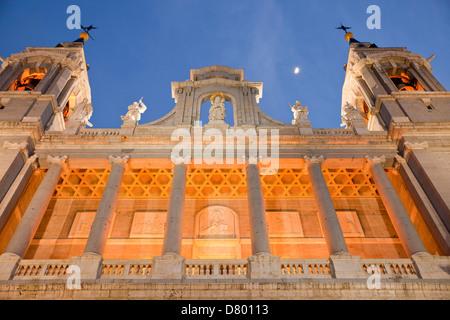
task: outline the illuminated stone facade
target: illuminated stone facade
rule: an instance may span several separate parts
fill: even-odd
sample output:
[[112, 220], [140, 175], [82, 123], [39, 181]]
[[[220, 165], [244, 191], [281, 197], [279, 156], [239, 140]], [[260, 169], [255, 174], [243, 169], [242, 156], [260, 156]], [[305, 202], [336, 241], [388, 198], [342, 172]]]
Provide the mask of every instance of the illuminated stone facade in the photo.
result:
[[[220, 66], [191, 70], [190, 80], [172, 83], [172, 96], [177, 104], [166, 116], [150, 123], [140, 124], [141, 115], [147, 108], [141, 101], [131, 104], [120, 129], [90, 129], [89, 118], [96, 108], [90, 104], [91, 97], [82, 43], [65, 43], [53, 48], [29, 48], [6, 59], [0, 72], [0, 299], [54, 298], [243, 299], [266, 299], [450, 298], [450, 197], [448, 186], [450, 179], [450, 95], [431, 74], [430, 61], [401, 48], [379, 48], [369, 43], [351, 42], [342, 99], [342, 117], [344, 129], [314, 129], [308, 118], [308, 108], [299, 102], [291, 107], [294, 114], [292, 124], [273, 119], [259, 108], [263, 83], [245, 80], [243, 70]], [[210, 121], [203, 126], [199, 125], [201, 108], [210, 108]], [[234, 125], [225, 123], [226, 101], [232, 106]], [[72, 288], [69, 283], [76, 277], [81, 281], [81, 288]], [[182, 140], [189, 148], [173, 156]], [[371, 288], [372, 279], [379, 279], [380, 287]]]

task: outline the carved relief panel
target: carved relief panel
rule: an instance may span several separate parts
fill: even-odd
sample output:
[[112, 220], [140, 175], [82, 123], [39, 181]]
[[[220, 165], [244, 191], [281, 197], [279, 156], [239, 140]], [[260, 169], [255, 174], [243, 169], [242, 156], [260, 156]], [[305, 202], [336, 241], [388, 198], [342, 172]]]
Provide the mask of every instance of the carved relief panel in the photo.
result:
[[238, 226], [237, 228], [238, 221], [236, 213], [230, 208], [222, 206], [209, 206], [198, 213], [196, 217], [196, 227], [195, 234], [197, 239], [212, 239], [216, 238], [229, 239], [238, 238]]
[[271, 237], [302, 237], [304, 236], [299, 214], [298, 211], [266, 211], [269, 235]]
[[77, 212], [71, 228], [68, 237], [71, 238], [88, 238], [91, 227], [95, 217], [96, 212], [94, 211], [80, 211], [82, 212]]
[[209, 206], [198, 212], [195, 218], [195, 240], [194, 238], [192, 257], [194, 259], [237, 259], [241, 258], [241, 247], [239, 233], [239, 223], [238, 216], [234, 210], [224, 206]]
[[136, 212], [135, 211], [130, 233], [130, 238], [163, 238], [165, 233], [166, 221], [167, 216], [166, 212]]

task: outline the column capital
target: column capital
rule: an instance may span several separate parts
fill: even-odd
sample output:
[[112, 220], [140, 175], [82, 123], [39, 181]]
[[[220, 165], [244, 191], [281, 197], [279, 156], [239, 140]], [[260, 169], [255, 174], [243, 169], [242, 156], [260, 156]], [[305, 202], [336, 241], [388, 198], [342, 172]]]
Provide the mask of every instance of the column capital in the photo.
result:
[[313, 164], [318, 164], [321, 166], [325, 159], [324, 156], [304, 156], [305, 164], [304, 170], [306, 171], [308, 167], [312, 165]]
[[379, 164], [384, 167], [384, 165], [386, 161], [386, 159], [384, 155], [380, 156], [366, 156], [367, 164], [363, 171], [365, 171], [374, 165]]
[[128, 164], [129, 156], [109, 156], [109, 160], [112, 166], [117, 164], [122, 166], [126, 169], [128, 166]]
[[189, 156], [183, 157], [177, 156], [173, 156], [172, 155], [171, 160], [174, 166], [182, 164], [184, 165], [191, 164], [191, 157]]
[[52, 156], [48, 155], [47, 160], [47, 162], [51, 165], [55, 164], [63, 168], [64, 172], [68, 170], [67, 162], [66, 161], [68, 158], [69, 157], [65, 155], [63, 156]]
[[185, 162], [181, 160], [182, 161], [174, 162], [172, 160], [172, 164], [171, 167], [172, 171], [174, 171], [176, 167], [181, 166], [185, 167], [187, 173], [192, 172], [190, 171], [194, 168], [193, 167], [190, 162], [185, 163]]
[[262, 160], [262, 156], [252, 156], [248, 157], [246, 156], [242, 156], [242, 160], [245, 165], [254, 164], [254, 165], [258, 165], [258, 163]]
[[406, 165], [407, 163], [407, 162], [404, 158], [399, 155], [396, 155], [394, 158], [394, 168], [393, 172], [396, 176], [399, 172], [399, 170], [402, 165]]
[[26, 163], [28, 163], [32, 166], [33, 170], [36, 170], [38, 167], [38, 163], [37, 161], [38, 157], [35, 153], [35, 155], [29, 157], [26, 161]]
[[402, 164], [406, 164], [407, 163], [406, 159], [400, 156], [401, 155], [396, 155], [394, 158], [395, 162], [394, 160], [394, 166], [397, 171]]

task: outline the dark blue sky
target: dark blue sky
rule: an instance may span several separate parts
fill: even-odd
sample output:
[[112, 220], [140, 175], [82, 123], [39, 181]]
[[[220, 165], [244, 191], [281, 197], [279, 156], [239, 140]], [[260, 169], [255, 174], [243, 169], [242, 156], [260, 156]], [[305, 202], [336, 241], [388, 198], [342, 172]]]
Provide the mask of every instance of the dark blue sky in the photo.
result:
[[[52, 47], [61, 42], [76, 40], [81, 31], [66, 28], [68, 5], [75, 4], [81, 8], [81, 24], [86, 25], [94, 24], [100, 28], [92, 33], [95, 41], [89, 40], [85, 45], [86, 59], [91, 68], [89, 74], [94, 112], [91, 121], [95, 128], [118, 128], [122, 123], [120, 116], [127, 112], [127, 106], [143, 97], [148, 109], [142, 116], [141, 124], [156, 120], [170, 111], [175, 106], [171, 94], [171, 81], [183, 81], [189, 78], [189, 70], [216, 64], [245, 69], [245, 78], [250, 81], [264, 81], [263, 97], [259, 106], [272, 117], [290, 123], [292, 115], [289, 105], [299, 100], [310, 109], [309, 117], [314, 128], [335, 128], [340, 126], [341, 93], [345, 73], [342, 66], [347, 62], [348, 46], [342, 30], [334, 30], [341, 22], [352, 27], [356, 38], [361, 41], [375, 43], [381, 47], [404, 47], [427, 58], [435, 53], [436, 57], [432, 62], [434, 74], [448, 91], [450, 87], [450, 0], [387, 1], [371, 0], [324, 1], [280, 0], [233, 0], [67, 1], [2, 0], [0, 15], [0, 55], [5, 57], [33, 46]], [[370, 15], [366, 13], [367, 7], [373, 4], [381, 7], [381, 30], [369, 30], [365, 24]], [[293, 74], [296, 66], [301, 68], [300, 74]]]

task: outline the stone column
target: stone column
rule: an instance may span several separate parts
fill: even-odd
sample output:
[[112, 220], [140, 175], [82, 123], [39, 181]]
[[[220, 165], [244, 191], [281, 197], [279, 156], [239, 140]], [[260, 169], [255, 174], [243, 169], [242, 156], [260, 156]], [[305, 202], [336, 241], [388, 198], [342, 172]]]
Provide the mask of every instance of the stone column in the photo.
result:
[[250, 159], [246, 167], [247, 192], [250, 223], [251, 240], [252, 248], [252, 256], [249, 257], [249, 264], [248, 277], [252, 279], [273, 279], [280, 278], [281, 274], [281, 269], [279, 257], [271, 255], [269, 238], [264, 200], [261, 183], [259, 168], [256, 161]]
[[407, 254], [410, 256], [417, 253], [425, 253], [427, 252], [410, 218], [397, 193], [385, 172], [383, 165], [385, 161], [385, 157], [373, 157], [367, 156], [368, 166], [387, 211], [395, 229], [401, 240]]
[[359, 256], [354, 256], [349, 253], [335, 208], [325, 180], [322, 171], [321, 165], [324, 160], [323, 156], [318, 157], [305, 157], [307, 171], [309, 174], [317, 206], [320, 221], [325, 237], [330, 256], [330, 265], [333, 276], [338, 279], [365, 279], [366, 277], [361, 266]]
[[6, 254], [14, 254], [21, 258], [23, 258], [45, 213], [61, 174], [65, 166], [65, 162], [68, 156], [58, 157], [53, 157], [49, 156], [48, 159], [50, 166], [47, 172], [33, 197], [28, 206], [5, 251]]
[[184, 207], [186, 188], [186, 180], [187, 166], [184, 164], [176, 164], [173, 171], [173, 177], [170, 196], [167, 218], [165, 234], [163, 246], [163, 255], [171, 254], [176, 255], [180, 255], [181, 251], [182, 235], [182, 226], [184, 211]]
[[305, 157], [308, 175], [309, 174], [318, 210], [320, 222], [324, 233], [330, 255], [349, 254], [338, 218], [326, 183], [322, 171], [321, 164], [325, 158], [321, 157]]
[[109, 159], [111, 163], [111, 171], [106, 185], [90, 231], [83, 255], [95, 255], [102, 256], [105, 247], [116, 205], [123, 177], [128, 161], [129, 156], [119, 157], [110, 156]]
[[154, 266], [152, 272], [152, 279], [182, 279], [184, 276], [184, 257], [181, 256], [182, 232], [184, 211], [186, 187], [186, 182], [187, 166], [181, 162], [174, 165], [172, 183], [167, 217], [162, 256], [154, 257]]
[[271, 254], [267, 224], [264, 200], [262, 190], [259, 169], [258, 165], [250, 163], [246, 167], [247, 190], [248, 194], [248, 204], [250, 223], [252, 250], [253, 255]]

